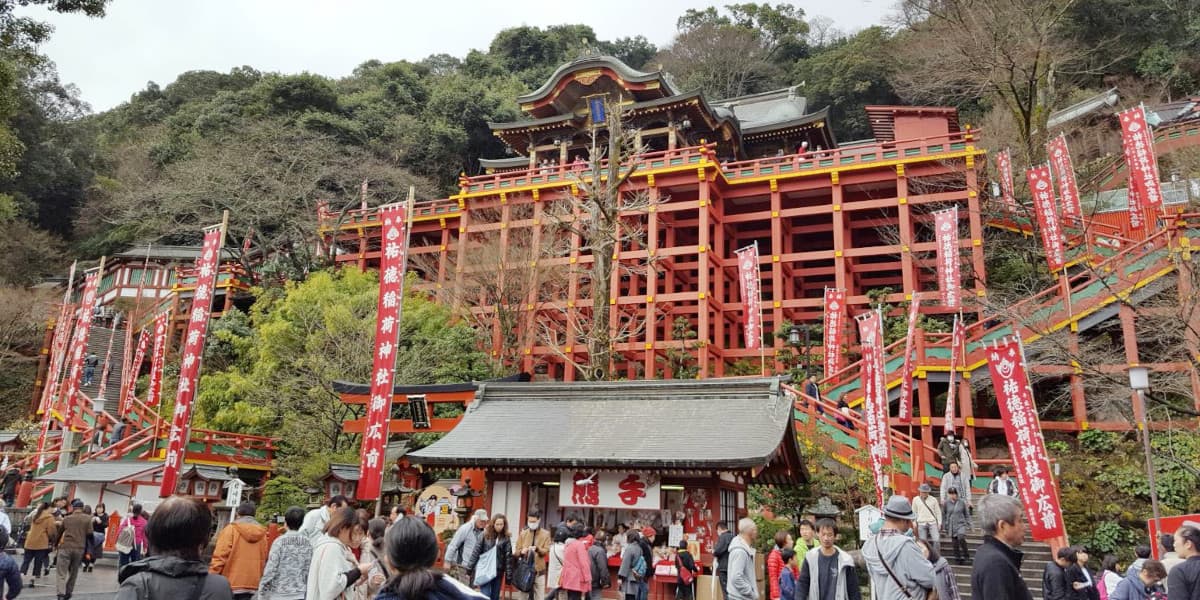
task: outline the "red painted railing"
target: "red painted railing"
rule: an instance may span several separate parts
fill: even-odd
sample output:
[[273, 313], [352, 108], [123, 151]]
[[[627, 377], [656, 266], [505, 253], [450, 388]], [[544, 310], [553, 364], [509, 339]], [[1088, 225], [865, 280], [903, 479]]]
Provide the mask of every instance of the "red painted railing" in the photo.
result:
[[926, 157], [952, 152], [964, 152], [978, 133], [978, 129], [932, 136], [868, 145], [806, 152], [798, 154], [723, 163], [721, 168], [727, 180], [734, 181], [740, 179], [776, 175], [788, 175], [823, 169], [842, 168], [881, 162]]

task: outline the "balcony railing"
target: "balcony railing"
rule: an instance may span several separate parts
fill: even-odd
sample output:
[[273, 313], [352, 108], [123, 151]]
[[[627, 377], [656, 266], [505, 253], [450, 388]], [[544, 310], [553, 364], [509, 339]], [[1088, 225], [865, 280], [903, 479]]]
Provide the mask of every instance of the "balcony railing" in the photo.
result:
[[787, 175], [825, 169], [843, 168], [874, 163], [924, 157], [953, 152], [965, 151], [978, 130], [971, 130], [942, 135], [868, 145], [807, 152], [798, 154], [725, 163], [720, 166], [728, 181], [774, 175]]

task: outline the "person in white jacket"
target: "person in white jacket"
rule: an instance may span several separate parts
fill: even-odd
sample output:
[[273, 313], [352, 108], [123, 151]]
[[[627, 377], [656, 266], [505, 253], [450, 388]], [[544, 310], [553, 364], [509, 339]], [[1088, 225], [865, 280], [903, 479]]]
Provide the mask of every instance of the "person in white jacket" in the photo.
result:
[[755, 550], [753, 545], [758, 533], [756, 524], [752, 519], [744, 518], [738, 522], [738, 535], [731, 541], [728, 556], [729, 563], [728, 582], [726, 592], [726, 600], [758, 600], [758, 594], [755, 570]]
[[333, 512], [324, 531], [314, 542], [307, 586], [307, 600], [346, 600], [354, 597], [353, 586], [364, 583], [373, 563], [357, 563], [352, 550], [360, 546], [366, 535], [368, 524], [366, 520], [361, 518], [353, 508], [345, 507]]
[[299, 532], [307, 537], [313, 542], [322, 534], [333, 513], [349, 505], [349, 500], [344, 496], [338, 495], [333, 497], [324, 505], [310, 511], [306, 514]]

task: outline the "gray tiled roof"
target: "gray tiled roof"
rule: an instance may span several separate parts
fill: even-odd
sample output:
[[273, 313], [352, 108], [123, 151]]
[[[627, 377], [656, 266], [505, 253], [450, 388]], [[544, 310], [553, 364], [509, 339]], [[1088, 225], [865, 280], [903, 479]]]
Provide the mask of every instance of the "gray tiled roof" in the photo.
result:
[[730, 379], [565, 383], [488, 383], [481, 386], [463, 419], [454, 429], [432, 445], [408, 454], [415, 463], [426, 465], [448, 465], [482, 467], [571, 467], [575, 466], [690, 469], [701, 468], [746, 469], [766, 466], [784, 443], [796, 444], [790, 437], [791, 409], [777, 378]]
[[7, 443], [20, 440], [20, 432], [4, 431], [0, 431], [0, 443]]
[[115, 483], [128, 478], [155, 470], [162, 467], [163, 463], [159, 461], [117, 460], [108, 461], [102, 460], [92, 460], [82, 464], [69, 467], [47, 474], [38, 476], [37, 480], [48, 481], [75, 482], [96, 482]]

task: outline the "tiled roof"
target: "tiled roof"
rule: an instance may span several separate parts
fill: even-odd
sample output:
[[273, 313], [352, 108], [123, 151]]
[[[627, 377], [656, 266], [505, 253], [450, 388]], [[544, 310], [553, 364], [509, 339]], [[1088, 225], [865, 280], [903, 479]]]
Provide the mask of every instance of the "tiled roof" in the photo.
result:
[[68, 467], [48, 474], [37, 476], [38, 480], [47, 481], [70, 482], [95, 482], [114, 483], [161, 468], [163, 463], [159, 461], [117, 460], [108, 461], [102, 460], [92, 460], [82, 464]]
[[408, 455], [416, 464], [485, 467], [604, 467], [685, 469], [753, 469], [766, 466], [784, 443], [796, 444], [790, 427], [791, 407], [776, 378], [647, 381], [566, 383], [483, 383], [461, 422], [438, 442]]

